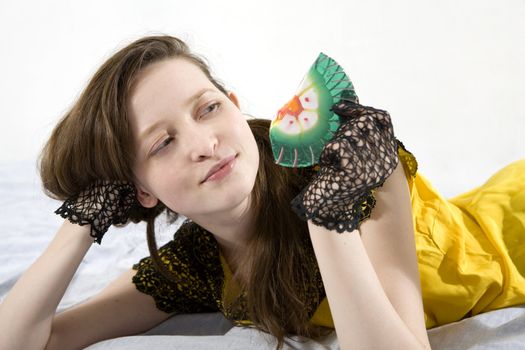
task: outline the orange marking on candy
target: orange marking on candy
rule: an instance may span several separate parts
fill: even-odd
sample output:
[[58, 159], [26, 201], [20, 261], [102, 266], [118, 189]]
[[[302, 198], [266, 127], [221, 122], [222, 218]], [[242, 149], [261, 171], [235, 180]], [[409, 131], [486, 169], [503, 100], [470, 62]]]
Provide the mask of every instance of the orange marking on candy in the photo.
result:
[[295, 96], [284, 106], [278, 111], [278, 115], [277, 116], [276, 121], [280, 121], [285, 117], [283, 116], [289, 115], [294, 116], [296, 120], [298, 120], [298, 116], [302, 113], [304, 109], [297, 95], [293, 95]]
[[301, 103], [297, 95], [294, 95], [294, 96], [291, 100], [286, 106], [289, 113], [290, 114], [297, 117], [303, 110], [302, 104]]

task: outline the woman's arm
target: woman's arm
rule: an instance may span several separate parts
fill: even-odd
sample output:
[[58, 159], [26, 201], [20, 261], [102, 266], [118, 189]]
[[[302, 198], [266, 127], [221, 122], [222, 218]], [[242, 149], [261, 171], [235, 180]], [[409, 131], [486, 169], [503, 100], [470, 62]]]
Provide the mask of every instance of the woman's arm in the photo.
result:
[[63, 350], [84, 348], [99, 341], [143, 333], [175, 314], [167, 313], [157, 308], [154, 298], [138, 290], [132, 280], [137, 271], [130, 269], [123, 273], [98, 294], [79, 304], [62, 312], [54, 317], [51, 334], [44, 350]]
[[308, 222], [309, 231], [323, 280], [341, 349], [431, 349], [425, 328], [414, 239], [413, 223], [408, 188], [401, 161], [395, 171], [376, 192], [376, 204], [369, 219], [363, 222], [358, 230], [339, 234]]
[[80, 226], [65, 220], [52, 241], [44, 252], [19, 279], [10, 291], [0, 306], [0, 349], [42, 349], [48, 340], [51, 330], [52, 323], [56, 309], [81, 261], [93, 243], [93, 238], [89, 235], [90, 226]]
[[55, 237], [45, 251], [20, 278], [0, 305], [0, 349], [58, 349], [62, 350], [82, 348], [102, 340], [141, 333], [160, 323], [173, 315], [158, 309], [152, 297], [139, 291], [132, 282], [132, 278], [137, 272], [132, 269], [126, 271], [98, 294], [81, 303], [56, 315], [56, 309], [81, 261], [94, 242], [89, 233], [90, 225], [80, 226], [65, 220]]

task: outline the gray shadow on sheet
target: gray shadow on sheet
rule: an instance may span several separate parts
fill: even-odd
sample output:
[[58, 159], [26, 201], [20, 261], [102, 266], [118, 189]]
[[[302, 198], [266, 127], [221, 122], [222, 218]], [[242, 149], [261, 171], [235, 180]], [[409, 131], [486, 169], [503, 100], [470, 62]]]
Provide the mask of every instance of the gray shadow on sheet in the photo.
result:
[[525, 305], [518, 305], [481, 314], [452, 323], [428, 330], [429, 339], [433, 350], [436, 349], [464, 350], [468, 349], [475, 350], [504, 349], [525, 349]]
[[142, 335], [225, 335], [233, 326], [233, 324], [219, 312], [213, 313], [184, 314], [176, 315], [172, 317], [146, 332]]

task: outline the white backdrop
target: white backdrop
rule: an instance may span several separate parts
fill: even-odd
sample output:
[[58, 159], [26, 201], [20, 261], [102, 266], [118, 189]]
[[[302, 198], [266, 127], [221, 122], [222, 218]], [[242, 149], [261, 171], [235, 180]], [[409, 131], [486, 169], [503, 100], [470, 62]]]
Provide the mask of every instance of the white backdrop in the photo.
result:
[[45, 1], [1, 0], [0, 5], [0, 162], [7, 166], [15, 162], [34, 162], [53, 126], [72, 103], [100, 64], [119, 48], [143, 35], [164, 33], [182, 37], [195, 50], [209, 59], [215, 75], [240, 96], [243, 111], [259, 117], [273, 118], [276, 111], [291, 97], [307, 70], [321, 50], [338, 61], [353, 81], [361, 103], [388, 110], [392, 116], [396, 135], [418, 158], [420, 169], [445, 196], [456, 195], [482, 183], [495, 171], [512, 161], [525, 157], [525, 96], [525, 0], [452, 0], [430, 1], [423, 0], [321, 1], [178, 1], [172, 0], [126, 1]]

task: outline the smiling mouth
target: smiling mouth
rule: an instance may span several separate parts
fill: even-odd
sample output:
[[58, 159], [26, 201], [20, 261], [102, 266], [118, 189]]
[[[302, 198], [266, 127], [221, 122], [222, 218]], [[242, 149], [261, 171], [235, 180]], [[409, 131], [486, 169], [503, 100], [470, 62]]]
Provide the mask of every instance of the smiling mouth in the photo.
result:
[[217, 181], [222, 179], [231, 173], [232, 170], [236, 163], [236, 159], [237, 155], [236, 154], [225, 158], [215, 165], [210, 170], [203, 181], [201, 181], [201, 184], [206, 182]]

